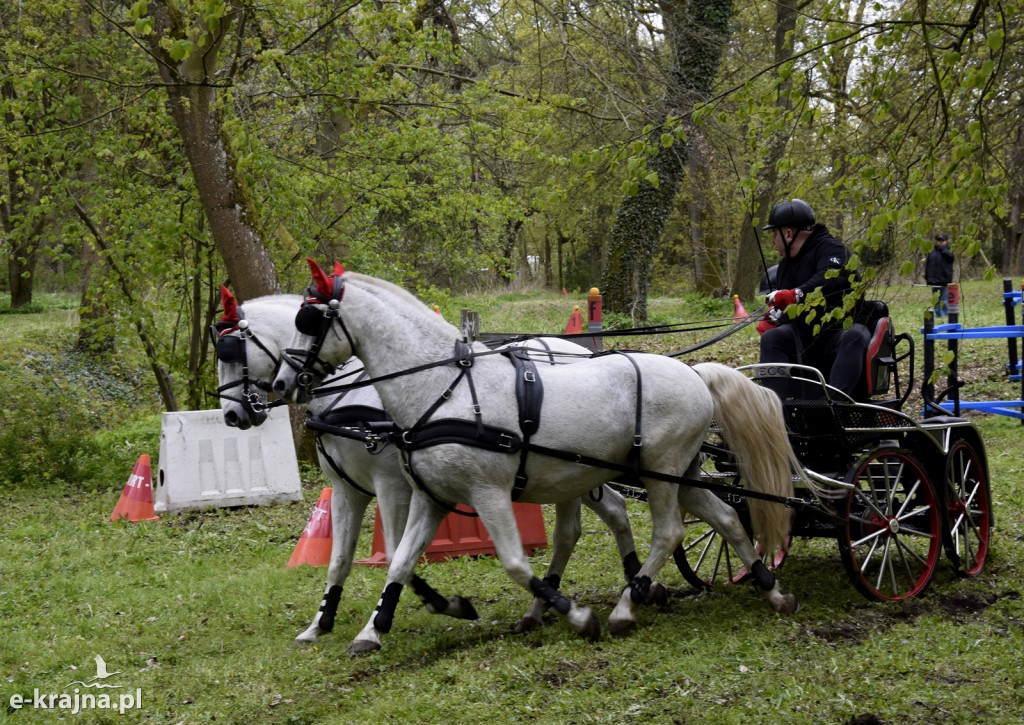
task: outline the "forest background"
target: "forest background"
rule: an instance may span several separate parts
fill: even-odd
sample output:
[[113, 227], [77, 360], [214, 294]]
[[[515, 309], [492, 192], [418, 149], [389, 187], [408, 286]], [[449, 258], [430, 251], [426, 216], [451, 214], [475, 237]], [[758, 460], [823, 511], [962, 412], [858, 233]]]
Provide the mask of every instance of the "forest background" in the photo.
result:
[[298, 292], [306, 282], [304, 255], [387, 278], [434, 302], [459, 292], [535, 287], [603, 290], [607, 310], [635, 324], [648, 318], [647, 295], [693, 293], [706, 298], [736, 294], [749, 300], [774, 253], [758, 231], [774, 201], [793, 195], [808, 200], [831, 230], [854, 247], [866, 284], [921, 281], [919, 261], [937, 230], [949, 233], [964, 275], [1023, 272], [1021, 208], [1024, 201], [1020, 2], [884, 2], [814, 0], [792, 4], [725, 0], [564, 2], [380, 1], [21, 0], [0, 6], [0, 257], [8, 272], [0, 281], [10, 311], [32, 311], [37, 290], [80, 293], [78, 348], [85, 355], [116, 360], [126, 344], [149, 361], [164, 409], [201, 408], [212, 370], [205, 330], [217, 317], [219, 284], [228, 283], [242, 300], [277, 291]]

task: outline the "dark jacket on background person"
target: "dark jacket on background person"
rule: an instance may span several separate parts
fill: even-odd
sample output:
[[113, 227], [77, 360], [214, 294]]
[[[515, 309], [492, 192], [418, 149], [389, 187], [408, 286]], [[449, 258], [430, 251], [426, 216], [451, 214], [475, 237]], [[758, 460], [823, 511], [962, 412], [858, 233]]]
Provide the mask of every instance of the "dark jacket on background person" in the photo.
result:
[[925, 280], [927, 284], [935, 286], [945, 286], [953, 282], [954, 270], [954, 255], [947, 245], [937, 246], [927, 255], [925, 269]]
[[[844, 243], [832, 236], [824, 224], [818, 223], [812, 227], [810, 236], [805, 240], [796, 257], [782, 259], [778, 266], [775, 290], [800, 289], [806, 296], [820, 286], [825, 302], [825, 308], [815, 307], [804, 311], [794, 319], [783, 316], [782, 321], [800, 325], [809, 330], [816, 324], [821, 323], [822, 313], [842, 307], [844, 298], [851, 290], [851, 274], [857, 282], [860, 278], [859, 272], [844, 269], [851, 256], [851, 250]], [[831, 320], [821, 325], [823, 330], [842, 329], [843, 320]], [[825, 274], [832, 269], [841, 270], [837, 276], [830, 277]], [[818, 311], [809, 323], [807, 317], [814, 310]]]

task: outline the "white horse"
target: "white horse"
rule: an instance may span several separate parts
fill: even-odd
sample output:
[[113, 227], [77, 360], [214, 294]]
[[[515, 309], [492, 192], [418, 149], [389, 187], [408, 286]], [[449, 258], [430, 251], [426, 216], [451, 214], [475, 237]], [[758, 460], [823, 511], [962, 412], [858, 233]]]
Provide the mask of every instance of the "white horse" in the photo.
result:
[[[671, 357], [638, 353], [607, 354], [570, 365], [542, 369], [543, 405], [536, 431], [529, 436], [521, 425], [516, 366], [481, 345], [459, 345], [459, 332], [411, 295], [392, 284], [368, 276], [344, 272], [338, 263], [330, 277], [309, 259], [315, 285], [296, 319], [297, 332], [288, 358], [274, 382], [274, 390], [287, 399], [300, 399], [317, 363], [337, 364], [355, 354], [363, 361], [384, 404], [402, 431], [403, 455], [419, 487], [413, 497], [406, 531], [391, 561], [388, 580], [376, 610], [349, 649], [352, 653], [380, 649], [380, 635], [389, 631], [399, 595], [449, 507], [462, 502], [476, 509], [494, 542], [500, 560], [513, 581], [549, 603], [577, 631], [594, 639], [601, 627], [590, 609], [576, 606], [553, 587], [533, 575], [523, 551], [511, 504], [524, 449], [526, 484], [519, 501], [542, 503], [568, 501], [630, 470], [647, 491], [652, 524], [651, 547], [645, 563], [621, 595], [608, 621], [612, 635], [625, 635], [635, 623], [634, 604], [645, 599], [651, 582], [684, 537], [680, 506], [714, 526], [735, 549], [777, 612], [795, 612], [796, 598], [783, 592], [759, 557], [732, 507], [705, 489], [663, 480], [667, 477], [699, 477], [699, 448], [714, 417], [737, 456], [741, 474], [751, 489], [792, 496], [791, 468], [800, 466], [790, 446], [779, 399], [729, 367], [708, 363], [699, 373]], [[763, 551], [777, 550], [788, 531], [789, 517], [786, 508], [772, 502], [752, 519]]]
[[[296, 638], [296, 643], [314, 643], [320, 635], [332, 630], [344, 583], [352, 569], [361, 521], [373, 496], [377, 496], [388, 559], [392, 556], [405, 528], [413, 489], [403, 475], [398, 449], [388, 445], [369, 445], [352, 435], [320, 434], [317, 449], [321, 469], [332, 484], [332, 549], [324, 596], [310, 626]], [[239, 306], [227, 289], [222, 289], [224, 316], [215, 329], [220, 401], [226, 425], [243, 429], [264, 423], [267, 415], [267, 395], [285, 346], [294, 334], [294, 320], [303, 298], [297, 295], [275, 295], [253, 299]], [[589, 495], [557, 505], [550, 565], [545, 580], [557, 587], [572, 551], [581, 534], [580, 501], [596, 512], [614, 534], [627, 581], [641, 568], [623, 497], [611, 488], [604, 486], [596, 497]], [[354, 412], [360, 420], [349, 420], [350, 426], [361, 424], [384, 417], [379, 395], [371, 386], [319, 397], [310, 404], [311, 420], [334, 420]], [[467, 620], [478, 617], [471, 603], [461, 596], [443, 597], [418, 576], [412, 576], [412, 588], [429, 611]], [[546, 364], [564, 363], [590, 355], [588, 350], [565, 340], [555, 338], [532, 341], [533, 357]], [[325, 381], [326, 386], [358, 379], [363, 363], [353, 357]], [[540, 624], [547, 603], [537, 598], [515, 629], [522, 633]], [[666, 596], [661, 586], [651, 596], [656, 599]]]

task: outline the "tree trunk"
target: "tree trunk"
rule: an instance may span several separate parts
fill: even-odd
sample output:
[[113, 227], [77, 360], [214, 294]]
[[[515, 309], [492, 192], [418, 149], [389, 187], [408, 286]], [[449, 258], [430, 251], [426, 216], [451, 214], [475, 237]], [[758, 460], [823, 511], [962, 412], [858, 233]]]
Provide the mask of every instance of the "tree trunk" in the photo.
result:
[[[731, 294], [738, 295], [743, 299], [750, 299], [756, 291], [758, 281], [767, 268], [764, 261], [760, 228], [765, 222], [770, 209], [778, 199], [778, 163], [785, 156], [789, 135], [779, 130], [770, 136], [764, 149], [757, 187], [752, 199], [750, 212], [742, 228]], [[774, 58], [777, 65], [787, 62], [792, 57], [792, 40], [795, 30], [798, 11], [795, 4], [777, 3], [776, 8]], [[792, 84], [788, 77], [778, 85], [776, 105], [784, 113], [788, 113], [792, 107], [789, 94]]]
[[[105, 262], [95, 242], [87, 237], [82, 240], [82, 248], [79, 256], [81, 269], [81, 289], [76, 349], [92, 355], [106, 356], [115, 353], [115, 337], [111, 311], [106, 304], [100, 288]], [[78, 93], [88, 118], [97, 115], [97, 100], [85, 78], [93, 77], [95, 70], [84, 55], [78, 62], [79, 84]], [[96, 159], [90, 156], [84, 159], [77, 175], [85, 188], [98, 188], [99, 174]], [[82, 0], [81, 4], [83, 11], [75, 16], [75, 33], [84, 41], [93, 41], [93, 33], [86, 1]]]
[[[33, 193], [25, 178], [27, 172], [22, 163], [22, 152], [18, 149], [7, 145], [0, 136], [0, 157], [6, 161], [6, 197], [0, 192], [0, 230], [7, 239], [8, 277], [12, 310], [31, 304], [38, 243], [43, 220], [39, 218], [33, 219], [30, 211], [38, 197], [38, 192]], [[10, 109], [17, 97], [16, 89], [9, 79], [0, 83], [0, 95], [6, 103], [4, 122], [9, 127], [14, 127], [15, 115]]]
[[168, 49], [167, 40], [184, 39], [195, 33], [181, 14], [168, 12], [167, 2], [160, 0], [148, 4], [155, 30], [149, 35], [150, 49], [157, 59], [160, 74], [166, 85], [170, 108], [192, 171], [200, 201], [210, 225], [210, 230], [224, 263], [236, 297], [242, 302], [258, 296], [280, 292], [275, 265], [264, 243], [258, 215], [244, 180], [238, 171], [233, 149], [224, 131], [217, 103], [217, 88], [225, 83], [214, 71], [221, 44], [234, 18], [233, 14], [225, 15], [213, 29], [200, 19], [196, 21], [199, 34], [191, 53], [180, 62], [174, 61]]
[[694, 271], [695, 289], [699, 294], [710, 297], [720, 296], [727, 291], [726, 278], [722, 268], [722, 250], [721, 239], [713, 232], [709, 234], [705, 233], [704, 221], [710, 217], [714, 219], [714, 212], [710, 207], [710, 202], [703, 190], [711, 187], [710, 178], [712, 171], [705, 142], [701, 139], [695, 139], [691, 147], [689, 170], [691, 197], [689, 208], [689, 214], [694, 261]]
[[[105, 356], [115, 352], [115, 336], [109, 307], [105, 304], [104, 297], [100, 289], [100, 275], [93, 273], [103, 271], [105, 262], [94, 242], [88, 238], [83, 238], [80, 256], [81, 270], [81, 289], [78, 330], [76, 349], [92, 355]], [[97, 174], [95, 164], [88, 160], [81, 171], [82, 182], [89, 183], [90, 178], [95, 180]]]
[[16, 309], [31, 304], [33, 293], [34, 273], [37, 257], [37, 248], [34, 239], [35, 235], [30, 235], [28, 240], [12, 240], [8, 256], [8, 278], [11, 301], [10, 305], [12, 309]]
[[658, 186], [641, 180], [637, 193], [624, 199], [616, 212], [607, 267], [602, 283], [605, 309], [629, 315], [634, 322], [647, 320], [647, 297], [650, 286], [654, 255], [687, 165], [688, 155], [686, 144], [674, 144], [666, 148], [659, 142], [669, 115], [686, 118], [697, 105], [708, 98], [714, 81], [732, 13], [732, 0], [695, 0], [689, 3], [678, 0], [663, 0], [660, 4], [666, 40], [674, 61], [669, 73], [669, 80], [650, 140], [659, 150], [648, 161], [647, 168], [658, 174]]

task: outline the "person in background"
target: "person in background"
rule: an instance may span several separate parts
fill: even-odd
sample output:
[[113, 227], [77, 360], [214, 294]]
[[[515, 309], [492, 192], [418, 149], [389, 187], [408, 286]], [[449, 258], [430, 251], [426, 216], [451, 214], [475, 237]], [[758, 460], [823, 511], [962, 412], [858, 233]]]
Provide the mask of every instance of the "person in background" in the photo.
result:
[[[857, 322], [845, 330], [843, 319], [822, 320], [823, 314], [843, 308], [846, 296], [854, 292], [853, 282], [860, 279], [858, 271], [844, 268], [851, 257], [851, 249], [831, 235], [825, 225], [816, 222], [814, 211], [805, 201], [793, 198], [774, 205], [763, 229], [772, 231], [775, 248], [782, 257], [777, 270], [776, 290], [766, 296], [769, 312], [758, 325], [761, 363], [797, 363], [817, 367], [830, 384], [851, 396], [861, 377], [870, 336], [866, 326]], [[797, 312], [797, 305], [816, 292], [822, 296], [825, 305], [809, 305]]]
[[927, 284], [932, 286], [933, 297], [936, 301], [934, 313], [936, 318], [945, 318], [948, 314], [948, 285], [953, 281], [954, 267], [954, 253], [949, 249], [948, 238], [944, 232], [935, 236], [934, 248], [927, 256], [925, 266], [925, 280]]

